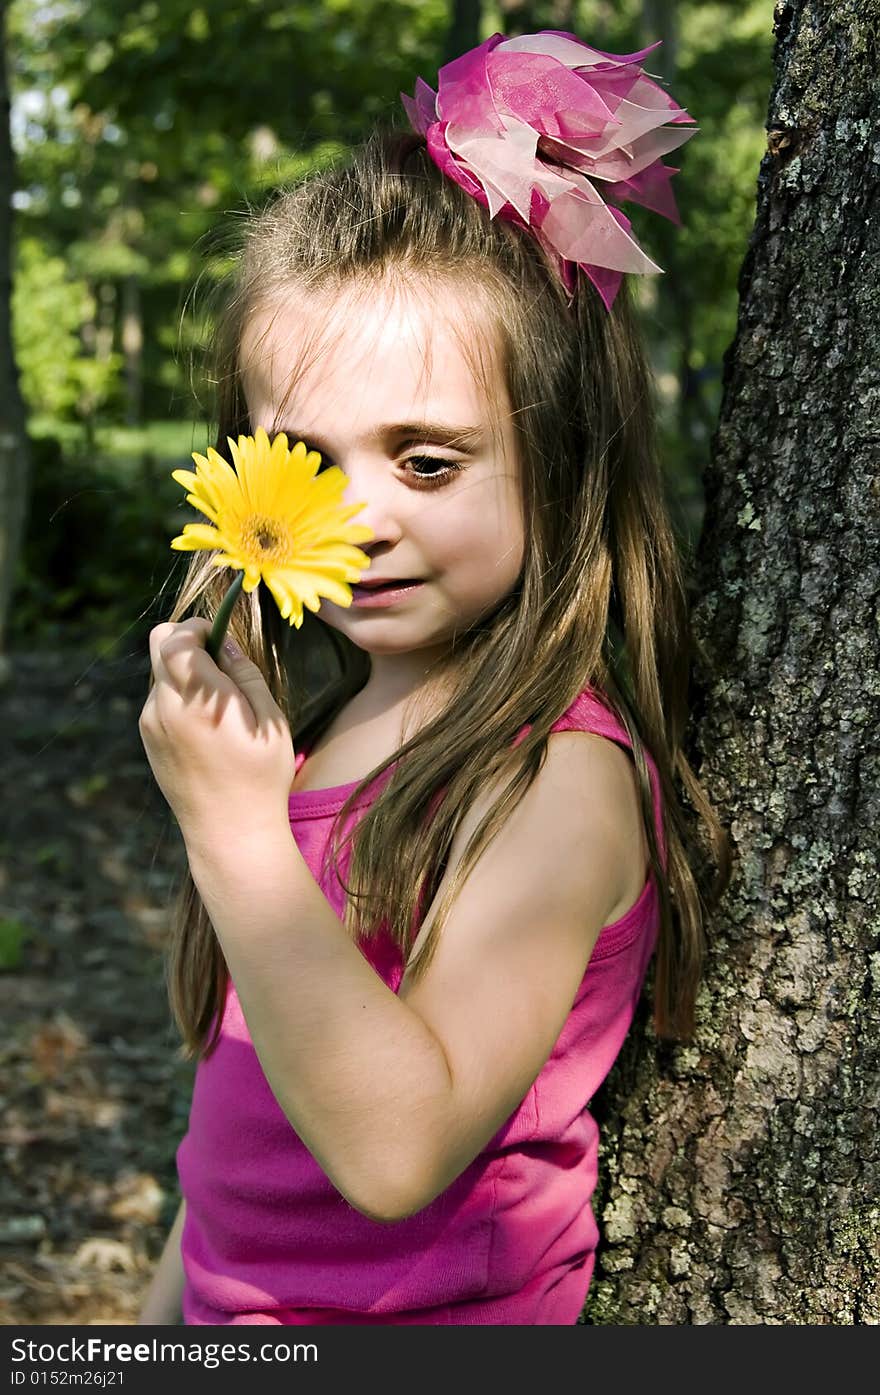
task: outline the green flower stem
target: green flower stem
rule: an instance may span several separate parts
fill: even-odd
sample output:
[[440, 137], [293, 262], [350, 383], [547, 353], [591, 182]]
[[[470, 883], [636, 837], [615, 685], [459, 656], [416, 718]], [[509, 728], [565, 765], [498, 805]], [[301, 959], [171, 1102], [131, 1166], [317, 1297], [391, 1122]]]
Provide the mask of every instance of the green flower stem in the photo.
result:
[[218, 610], [206, 644], [206, 648], [208, 653], [216, 663], [218, 659], [220, 650], [227, 628], [231, 614], [243, 584], [245, 572], [241, 569], [235, 579], [230, 586]]

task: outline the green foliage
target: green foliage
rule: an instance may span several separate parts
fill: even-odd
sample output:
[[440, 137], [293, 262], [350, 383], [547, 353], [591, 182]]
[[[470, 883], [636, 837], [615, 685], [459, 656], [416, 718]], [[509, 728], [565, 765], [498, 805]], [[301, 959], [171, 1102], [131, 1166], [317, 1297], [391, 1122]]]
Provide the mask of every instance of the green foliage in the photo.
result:
[[698, 121], [701, 129], [680, 154], [682, 228], [664, 229], [669, 248], [667, 276], [675, 280], [691, 308], [694, 345], [689, 359], [695, 370], [720, 361], [735, 329], [738, 275], [754, 222], [758, 168], [766, 145], [764, 123], [773, 76], [772, 53], [772, 6], [753, 2], [734, 9], [723, 3], [691, 4], [682, 10], [678, 85], [681, 101]]
[[0, 971], [9, 971], [17, 969], [22, 965], [24, 945], [30, 934], [30, 929], [15, 917], [0, 917]]
[[[205, 0], [194, 8], [182, 0], [117, 5], [114, 0], [61, 0], [47, 8], [32, 0], [12, 0], [13, 87], [43, 100], [19, 146], [20, 175], [26, 198], [19, 218], [90, 287], [136, 278], [141, 291], [144, 349], [140, 370], [146, 416], [190, 411], [187, 351], [198, 350], [211, 326], [191, 323], [188, 311], [197, 277], [214, 280], [213, 252], [235, 235], [241, 220], [228, 212], [262, 200], [269, 189], [325, 161], [379, 118], [402, 120], [397, 92], [411, 89], [418, 72], [432, 82], [444, 52], [452, 6], [445, 0], [330, 0], [318, 7], [300, 0], [271, 8], [251, 0]], [[629, 209], [639, 238], [665, 269], [652, 326], [656, 354], [679, 376], [675, 353], [684, 339], [690, 370], [715, 374], [734, 329], [737, 275], [751, 227], [765, 111], [772, 78], [772, 0], [683, 0], [667, 10], [670, 32], [646, 66], [665, 80], [700, 124], [699, 134], [683, 148], [674, 185], [683, 220], [679, 229], [640, 209]], [[652, 41], [641, 0], [583, 0], [574, 6], [571, 24], [600, 47], [625, 53]], [[553, 4], [537, 0], [521, 11], [537, 24], [552, 24]], [[484, 0], [482, 34], [504, 27], [505, 12]], [[121, 296], [116, 294], [116, 350], [121, 332]]]
[[[129, 647], [163, 616], [156, 612], [158, 594], [180, 568], [179, 555], [170, 551], [170, 539], [192, 515], [171, 475], [169, 470], [186, 462], [186, 455], [175, 451], [173, 461], [160, 461], [147, 449], [135, 456], [133, 434], [118, 432], [116, 444], [129, 447], [111, 462], [78, 448], [65, 452], [56, 436], [44, 435], [32, 439], [33, 477], [28, 534], [20, 560], [10, 631], [12, 646], [56, 639], [62, 631], [105, 654], [124, 638]], [[158, 424], [152, 439], [169, 441], [169, 428], [181, 435], [181, 424]], [[149, 434], [139, 434], [140, 445], [151, 439]]]
[[[122, 7], [114, 0], [11, 0], [8, 6], [17, 161], [16, 344], [30, 410], [54, 417], [53, 433], [64, 443], [64, 462], [37, 483], [30, 531], [38, 533], [56, 508], [63, 526], [87, 527], [91, 551], [74, 562], [53, 552], [54, 527], [30, 542], [20, 623], [79, 623], [92, 608], [95, 624], [109, 631], [141, 609], [143, 590], [169, 539], [165, 486], [141, 490], [143, 453], [166, 455], [163, 445], [109, 440], [108, 426], [212, 415], [211, 387], [201, 366], [212, 328], [211, 291], [230, 264], [245, 214], [279, 185], [326, 163], [379, 119], [404, 123], [398, 92], [410, 92], [419, 73], [432, 84], [446, 51], [452, 8], [448, 0], [288, 0], [271, 7], [257, 0], [138, 0]], [[772, 71], [773, 0], [684, 0], [646, 7], [642, 0], [577, 0], [571, 27], [599, 48], [624, 54], [653, 42], [652, 15], [669, 26], [662, 45], [645, 63], [697, 120], [700, 131], [666, 162], [681, 168], [672, 185], [683, 222], [676, 227], [644, 209], [627, 207], [638, 239], [666, 274], [640, 280], [640, 310], [661, 392], [664, 454], [686, 533], [693, 535], [701, 515], [700, 474], [719, 401], [722, 357], [735, 329], [738, 272], [750, 237]], [[484, 0], [480, 31], [485, 38], [514, 19], [511, 7]], [[533, 0], [519, 11], [536, 25], [558, 28], [553, 0]], [[102, 461], [81, 456], [82, 437], [66, 430], [78, 421], [102, 447]], [[126, 464], [127, 493], [112, 473], [117, 461]]]
[[23, 395], [29, 408], [68, 418], [84, 414], [90, 404], [105, 404], [112, 396], [121, 361], [120, 354], [110, 352], [103, 360], [85, 354], [81, 338], [83, 326], [94, 319], [95, 303], [84, 280], [76, 278], [61, 256], [51, 254], [35, 237], [25, 237], [18, 246], [13, 292], [13, 336]]

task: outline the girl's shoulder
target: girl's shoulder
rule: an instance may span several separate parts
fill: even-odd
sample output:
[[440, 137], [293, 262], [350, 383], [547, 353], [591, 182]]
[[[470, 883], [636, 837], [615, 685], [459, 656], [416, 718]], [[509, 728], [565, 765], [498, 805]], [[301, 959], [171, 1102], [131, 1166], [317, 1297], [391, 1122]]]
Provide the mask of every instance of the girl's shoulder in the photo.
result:
[[[583, 731], [606, 736], [632, 749], [632, 742], [624, 726], [613, 710], [608, 700], [593, 685], [587, 685], [553, 724], [550, 733], [561, 731]], [[531, 729], [531, 723], [526, 723], [517, 735], [513, 745], [518, 744]]]
[[[600, 736], [621, 746], [634, 761], [633, 742], [625, 726], [614, 710], [608, 698], [598, 687], [588, 684], [578, 694], [574, 700], [553, 724], [550, 730], [551, 734], [562, 732], [580, 732]], [[660, 775], [655, 761], [649, 748], [642, 746], [650, 780], [656, 829], [662, 858], [665, 863], [666, 850]], [[518, 745], [531, 728], [531, 724], [526, 723], [517, 735], [514, 745]]]
[[608, 702], [595, 687], [588, 685], [578, 695], [570, 706], [554, 723], [551, 730], [556, 731], [580, 730], [608, 736], [631, 747], [631, 743], [628, 733]]

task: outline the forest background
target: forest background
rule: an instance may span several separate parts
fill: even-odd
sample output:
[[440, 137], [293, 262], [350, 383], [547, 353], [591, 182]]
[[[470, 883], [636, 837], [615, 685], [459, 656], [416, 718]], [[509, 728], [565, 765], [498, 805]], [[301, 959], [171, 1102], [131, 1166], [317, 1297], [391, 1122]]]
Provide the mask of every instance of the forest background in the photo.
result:
[[[131, 1321], [177, 1205], [173, 1156], [189, 1109], [190, 1069], [177, 1060], [161, 983], [160, 956], [181, 852], [139, 747], [136, 718], [144, 694], [146, 632], [164, 616], [183, 561], [168, 544], [191, 514], [170, 474], [212, 439], [212, 401], [201, 355], [211, 336], [210, 295], [233, 254], [242, 214], [284, 183], [338, 155], [378, 118], [403, 124], [398, 92], [411, 92], [417, 74], [433, 84], [439, 64], [496, 31], [569, 30], [610, 52], [628, 53], [664, 38], [646, 64], [699, 123], [673, 183], [681, 227], [628, 207], [639, 241], [666, 274], [637, 279], [638, 304], [655, 370], [669, 501], [686, 555], [694, 553], [703, 520], [702, 484], [721, 398], [723, 359], [736, 331], [739, 275], [752, 232], [773, 70], [773, 0], [324, 0], [323, 4], [228, 0], [153, 0], [121, 7], [113, 0], [11, 0], [3, 6], [15, 161], [11, 307], [14, 353], [26, 416], [28, 451], [20, 476], [26, 507], [2, 642], [12, 662], [0, 700], [0, 768], [9, 791], [0, 825], [0, 1008], [9, 1027], [1, 1047], [4, 1173], [0, 1179], [0, 1322]], [[0, 422], [15, 419], [6, 374], [0, 375]]]
[[659, 390], [670, 495], [685, 546], [694, 543], [701, 521], [700, 477], [720, 399], [721, 360], [735, 330], [738, 274], [754, 219], [757, 169], [767, 141], [764, 125], [772, 72], [772, 0], [538, 0], [534, 3], [433, 0], [332, 0], [268, 5], [261, 0], [161, 0], [120, 7], [112, 0], [11, 0], [8, 16], [13, 137], [17, 160], [13, 326], [33, 459], [29, 519], [6, 643], [77, 633], [101, 652], [132, 643], [132, 623], [157, 623], [147, 609], [172, 567], [184, 565], [167, 547], [187, 509], [169, 473], [210, 442], [211, 396], [199, 356], [210, 335], [210, 291], [233, 251], [240, 211], [261, 203], [275, 187], [338, 154], [378, 119], [403, 121], [398, 92], [411, 91], [417, 74], [432, 82], [444, 57], [499, 30], [569, 29], [610, 52], [629, 52], [664, 38], [647, 62], [699, 124], [699, 134], [682, 150], [673, 186], [683, 221], [679, 228], [637, 207], [628, 208], [637, 236], [666, 274], [636, 279]]

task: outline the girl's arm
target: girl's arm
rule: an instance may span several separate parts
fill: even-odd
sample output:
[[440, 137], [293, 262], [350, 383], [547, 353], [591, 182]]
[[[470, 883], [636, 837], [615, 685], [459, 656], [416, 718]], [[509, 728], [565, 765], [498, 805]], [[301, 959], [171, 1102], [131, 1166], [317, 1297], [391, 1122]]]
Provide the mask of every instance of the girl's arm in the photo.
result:
[[[216, 934], [266, 1079], [286, 1118], [340, 1194], [371, 1219], [394, 1222], [423, 1209], [471, 1164], [527, 1094], [559, 1039], [602, 926], [630, 902], [627, 889], [645, 880], [639, 841], [641, 819], [630, 760], [620, 747], [596, 734], [556, 732], [533, 782], [459, 887], [431, 963], [417, 983], [404, 978], [397, 995], [375, 972], [329, 903], [290, 832], [288, 800], [296, 763], [289, 725], [255, 663], [221, 649], [217, 665], [206, 651], [210, 622], [196, 617], [150, 631], [154, 682], [138, 723], [153, 773], [180, 826], [195, 884]], [[497, 791], [490, 787], [463, 819], [436, 897], [445, 897], [468, 838]]]
[[138, 1325], [180, 1325], [182, 1321], [182, 1297], [184, 1285], [184, 1273], [181, 1254], [181, 1239], [185, 1218], [185, 1199], [182, 1200], [138, 1317]]
[[[470, 1164], [524, 1098], [558, 1040], [600, 931], [635, 880], [642, 883], [638, 803], [627, 755], [602, 737], [577, 732], [552, 735], [544, 764], [518, 805], [480, 857], [458, 893], [433, 958], [420, 981], [393, 993], [369, 964], [326, 899], [292, 837], [286, 807], [275, 811], [256, 795], [182, 827], [192, 875], [219, 940], [261, 1065], [282, 1111], [338, 1191], [359, 1211], [376, 1221], [393, 1222], [424, 1208]], [[488, 789], [463, 821], [437, 894], [442, 896], [466, 842], [496, 792]]]

